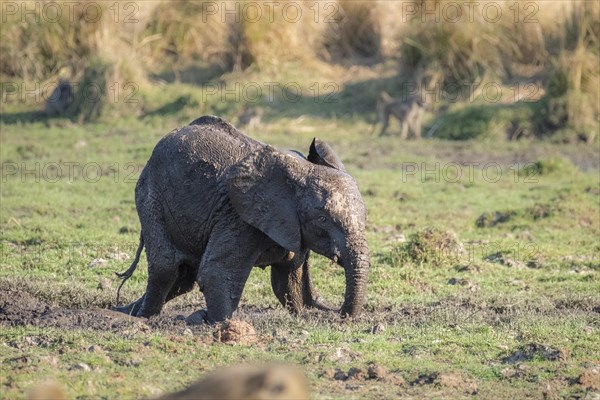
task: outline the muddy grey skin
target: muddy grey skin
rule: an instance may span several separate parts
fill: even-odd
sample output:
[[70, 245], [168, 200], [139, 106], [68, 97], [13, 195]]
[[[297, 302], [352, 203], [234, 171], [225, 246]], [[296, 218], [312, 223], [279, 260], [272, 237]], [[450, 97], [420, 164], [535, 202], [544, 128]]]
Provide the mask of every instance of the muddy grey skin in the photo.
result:
[[304, 307], [328, 308], [319, 301], [310, 282], [309, 252], [313, 251], [335, 261], [344, 268], [346, 281], [345, 299], [340, 311], [343, 316], [353, 316], [362, 309], [370, 261], [365, 232], [366, 209], [355, 180], [346, 172], [342, 163], [326, 143], [314, 138], [307, 159], [297, 153], [279, 151], [246, 136], [224, 120], [211, 116], [204, 116], [194, 121], [188, 126], [172, 131], [157, 144], [136, 185], [136, 205], [141, 224], [141, 239], [136, 259], [122, 277], [129, 278], [135, 269], [141, 252], [145, 245], [148, 262], [148, 280], [146, 292], [138, 301], [116, 309], [135, 316], [148, 317], [159, 313], [166, 302], [191, 290], [196, 281], [205, 297], [207, 308], [198, 313], [204, 321], [211, 323], [229, 318], [237, 307], [245, 284], [252, 268], [271, 266], [271, 283], [275, 294], [282, 304], [296, 313]]

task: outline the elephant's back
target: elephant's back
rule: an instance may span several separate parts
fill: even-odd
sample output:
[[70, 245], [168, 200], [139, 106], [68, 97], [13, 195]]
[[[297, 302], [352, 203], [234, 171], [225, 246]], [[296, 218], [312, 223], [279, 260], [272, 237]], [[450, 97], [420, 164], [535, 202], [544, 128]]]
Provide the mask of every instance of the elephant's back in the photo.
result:
[[170, 165], [181, 163], [183, 167], [201, 167], [218, 170], [223, 170], [236, 163], [251, 153], [264, 146], [263, 144], [246, 136], [232, 125], [220, 118], [212, 116], [204, 116], [194, 121], [188, 126], [176, 129], [164, 137], [156, 146], [150, 161], [165, 162]]

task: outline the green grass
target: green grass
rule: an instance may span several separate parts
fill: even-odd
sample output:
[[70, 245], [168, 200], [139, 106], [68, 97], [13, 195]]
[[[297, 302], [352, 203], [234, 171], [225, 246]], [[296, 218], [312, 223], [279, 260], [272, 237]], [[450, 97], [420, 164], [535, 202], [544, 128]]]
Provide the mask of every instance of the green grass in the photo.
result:
[[[268, 109], [263, 125], [252, 135], [264, 142], [305, 151], [314, 135], [330, 142], [359, 183], [369, 210], [367, 233], [373, 259], [364, 314], [354, 321], [343, 321], [336, 316], [313, 310], [293, 317], [279, 306], [269, 285], [269, 271], [254, 270], [245, 289], [237, 317], [253, 323], [260, 338], [254, 345], [212, 343], [212, 328], [194, 328], [192, 337], [179, 324], [141, 328], [132, 322], [109, 330], [78, 328], [0, 325], [0, 398], [21, 398], [28, 385], [50, 376], [64, 383], [71, 398], [136, 398], [179, 389], [218, 366], [253, 360], [279, 360], [302, 365], [309, 378], [315, 398], [473, 397], [465, 388], [452, 389], [439, 383], [441, 374], [456, 373], [475, 383], [480, 398], [542, 397], [545, 390], [557, 396], [580, 397], [589, 391], [578, 382], [584, 370], [600, 365], [600, 242], [598, 149], [578, 143], [563, 145], [533, 141], [402, 141], [394, 137], [377, 140], [365, 134], [369, 126], [362, 118], [326, 113], [304, 104], [278, 118], [278, 104]], [[173, 85], [165, 88], [165, 100], [149, 95], [143, 100], [148, 114], [80, 126], [61, 119], [13, 124], [7, 112], [28, 112], [22, 106], [6, 105], [0, 127], [2, 134], [1, 242], [0, 288], [28, 294], [50, 306], [78, 309], [109, 306], [115, 299], [117, 280], [113, 273], [125, 270], [130, 261], [109, 259], [110, 253], [121, 252], [134, 256], [139, 230], [133, 191], [138, 174], [160, 136], [198, 116], [197, 105], [189, 87]], [[341, 304], [344, 287], [343, 270], [320, 257], [315, 257], [313, 278], [318, 291], [333, 304]], [[455, 234], [463, 252], [441, 252], [434, 241], [426, 242], [431, 256], [416, 259], [409, 247], [428, 228]], [[405, 381], [336, 381], [326, 376], [329, 369], [357, 367], [364, 371], [374, 362]], [[571, 354], [558, 360], [536, 353], [514, 366], [502, 360], [534, 343]], [[168, 305], [165, 319], [190, 312], [202, 305], [202, 295], [196, 290]], [[123, 290], [127, 302], [143, 293], [146, 276], [144, 257], [141, 267]], [[509, 219], [484, 227], [475, 224], [481, 214], [505, 213]], [[233, 116], [238, 105], [215, 103], [201, 106]], [[106, 266], [87, 268], [96, 257], [108, 259]], [[61, 175], [56, 176], [52, 162], [61, 164]], [[112, 285], [112, 289], [98, 289], [102, 280]], [[76, 369], [81, 362], [91, 367], [90, 371]], [[333, 108], [342, 113], [344, 103]], [[93, 344], [102, 350], [87, 351]], [[74, 162], [72, 172], [64, 164]], [[478, 163], [469, 171], [466, 163]], [[455, 180], [457, 169], [464, 174]]]

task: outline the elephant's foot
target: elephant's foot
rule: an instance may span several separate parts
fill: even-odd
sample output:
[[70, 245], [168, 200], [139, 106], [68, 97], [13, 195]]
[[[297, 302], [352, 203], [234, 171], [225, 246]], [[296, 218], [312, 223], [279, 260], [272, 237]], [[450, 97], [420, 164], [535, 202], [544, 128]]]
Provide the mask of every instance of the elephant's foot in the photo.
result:
[[188, 316], [189, 317], [185, 318], [185, 322], [189, 325], [197, 325], [208, 324], [208, 314], [206, 309], [202, 309], [197, 311], [196, 311]]
[[111, 307], [111, 310], [124, 313], [125, 314], [133, 316], [138, 316], [138, 314], [145, 297], [145, 295], [141, 297], [141, 298], [134, 302], [130, 304], [125, 306], [115, 307]]

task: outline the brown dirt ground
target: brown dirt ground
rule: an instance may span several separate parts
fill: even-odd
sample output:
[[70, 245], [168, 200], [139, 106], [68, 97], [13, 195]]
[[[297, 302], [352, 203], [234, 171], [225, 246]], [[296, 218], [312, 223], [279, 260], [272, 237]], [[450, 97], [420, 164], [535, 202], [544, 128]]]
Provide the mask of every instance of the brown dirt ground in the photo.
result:
[[[132, 317], [109, 310], [105, 299], [83, 301], [74, 298], [72, 304], [57, 304], [48, 301], [45, 291], [40, 289], [39, 284], [13, 279], [0, 279], [0, 325], [19, 326], [32, 326], [119, 332], [126, 330], [157, 331], [181, 335], [189, 328], [183, 319], [199, 305], [187, 304], [181, 307], [173, 307], [169, 304], [160, 315], [149, 319]], [[392, 325], [399, 321], [419, 325], [433, 322], [446, 323], [451, 326], [467, 322], [474, 323], [487, 323], [493, 325], [502, 325], [508, 321], [531, 314], [551, 316], [570, 315], [597, 316], [600, 311], [600, 299], [564, 298], [541, 309], [537, 302], [524, 302], [517, 307], [501, 304], [489, 304], [474, 301], [467, 293], [464, 297], [452, 297], [434, 302], [419, 304], [407, 304], [391, 307], [367, 308], [366, 312], [353, 319], [343, 319], [335, 312], [327, 312], [316, 310], [307, 310], [302, 312], [302, 317], [312, 322], [327, 324], [335, 322], [343, 329], [345, 325], [365, 324], [374, 335], [384, 330], [377, 327]], [[281, 308], [261, 308], [251, 305], [243, 305], [236, 311], [235, 318], [249, 323], [258, 329], [263, 325], [270, 326], [273, 318], [286, 312]], [[239, 325], [230, 328], [216, 327], [223, 330], [220, 337], [223, 342], [229, 341], [228, 335], [243, 337], [246, 341], [257, 333], [249, 331], [249, 327]], [[542, 350], [533, 349], [519, 349], [527, 356]], [[193, 328], [212, 333], [214, 329], [202, 326]]]

